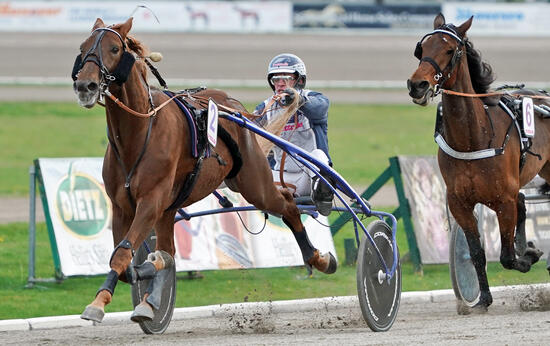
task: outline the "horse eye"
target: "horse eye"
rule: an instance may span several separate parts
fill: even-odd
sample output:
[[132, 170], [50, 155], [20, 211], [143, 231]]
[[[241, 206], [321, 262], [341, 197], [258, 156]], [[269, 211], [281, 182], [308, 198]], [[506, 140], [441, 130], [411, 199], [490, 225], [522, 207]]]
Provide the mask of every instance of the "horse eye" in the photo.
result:
[[113, 47], [112, 47], [111, 51], [114, 55], [115, 54], [119, 52], [119, 47], [115, 46]]
[[454, 52], [454, 50], [452, 49], [448, 50], [447, 53], [448, 55], [452, 55]]

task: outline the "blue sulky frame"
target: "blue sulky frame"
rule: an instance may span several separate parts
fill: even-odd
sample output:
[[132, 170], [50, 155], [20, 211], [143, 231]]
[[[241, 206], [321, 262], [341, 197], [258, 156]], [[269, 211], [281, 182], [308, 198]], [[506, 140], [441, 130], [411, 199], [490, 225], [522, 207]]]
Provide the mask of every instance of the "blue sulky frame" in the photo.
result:
[[[359, 224], [369, 242], [371, 243], [384, 269], [385, 279], [389, 282], [395, 274], [398, 261], [398, 254], [396, 240], [397, 221], [393, 214], [380, 211], [371, 210], [369, 205], [355, 192], [342, 176], [329, 166], [313, 157], [308, 152], [285, 140], [266, 131], [258, 126], [253, 122], [244, 117], [239, 113], [232, 114], [224, 112], [219, 112], [220, 117], [234, 122], [258, 135], [267, 139], [283, 150], [291, 157], [299, 162], [316, 174], [319, 178], [328, 185], [344, 206], [345, 207], [334, 207], [333, 210], [338, 211], [346, 211], [350, 213], [353, 219], [356, 241], [359, 247], [360, 239], [357, 224]], [[357, 215], [362, 213], [368, 217], [373, 216], [377, 217], [384, 222], [384, 218], [391, 219], [392, 236], [393, 266], [389, 269], [373, 239]], [[254, 206], [234, 207], [228, 205], [227, 207], [193, 213], [186, 213], [183, 209], [179, 209], [175, 221], [186, 220], [196, 217], [220, 213], [257, 210]], [[318, 215], [314, 206], [297, 204], [301, 212], [309, 214], [315, 217]], [[357, 204], [361, 208], [352, 208], [341, 196], [340, 191]], [[214, 194], [220, 201], [222, 205], [227, 202], [226, 198], [215, 191]], [[321, 174], [329, 175], [336, 183], [334, 188]]]

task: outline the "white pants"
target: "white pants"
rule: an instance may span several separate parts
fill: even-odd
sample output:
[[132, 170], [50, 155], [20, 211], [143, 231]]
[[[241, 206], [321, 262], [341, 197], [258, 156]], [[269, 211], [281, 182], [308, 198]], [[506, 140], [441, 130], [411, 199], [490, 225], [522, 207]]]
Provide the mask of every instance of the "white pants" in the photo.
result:
[[[296, 191], [293, 191], [292, 186], [287, 187], [298, 197], [303, 196], [307, 196], [311, 195], [312, 189], [311, 179], [316, 175], [313, 172], [306, 168], [304, 168], [304, 171], [290, 172], [285, 171], [283, 178], [285, 183], [294, 185], [296, 187]], [[329, 160], [326, 154], [322, 150], [318, 149], [314, 149], [311, 153], [311, 156], [327, 165], [329, 164]], [[276, 170], [272, 170], [274, 182], [280, 183], [280, 171]]]

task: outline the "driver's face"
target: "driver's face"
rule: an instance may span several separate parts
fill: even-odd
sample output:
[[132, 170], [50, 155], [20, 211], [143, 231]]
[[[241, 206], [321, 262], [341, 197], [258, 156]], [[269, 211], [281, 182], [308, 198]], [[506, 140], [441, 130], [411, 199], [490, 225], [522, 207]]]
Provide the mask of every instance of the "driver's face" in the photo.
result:
[[274, 86], [275, 90], [275, 93], [278, 94], [282, 93], [285, 89], [291, 87], [293, 88], [295, 86], [296, 82], [294, 75], [290, 73], [280, 73], [272, 76], [271, 81]]

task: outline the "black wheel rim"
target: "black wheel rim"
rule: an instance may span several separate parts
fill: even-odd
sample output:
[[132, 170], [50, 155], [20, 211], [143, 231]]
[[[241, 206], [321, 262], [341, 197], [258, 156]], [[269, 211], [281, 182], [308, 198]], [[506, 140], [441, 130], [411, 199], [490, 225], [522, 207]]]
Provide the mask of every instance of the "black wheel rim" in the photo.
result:
[[[400, 263], [398, 262], [395, 274], [389, 282], [380, 276], [384, 273], [384, 268], [378, 257], [376, 251], [370, 242], [365, 236], [361, 242], [358, 266], [358, 288], [359, 300], [365, 321], [373, 331], [386, 331], [391, 327], [396, 317], [399, 306], [401, 291], [401, 278]], [[369, 225], [369, 231], [385, 262], [390, 269], [393, 262], [393, 252], [391, 230], [388, 225], [381, 221], [373, 225]]]

